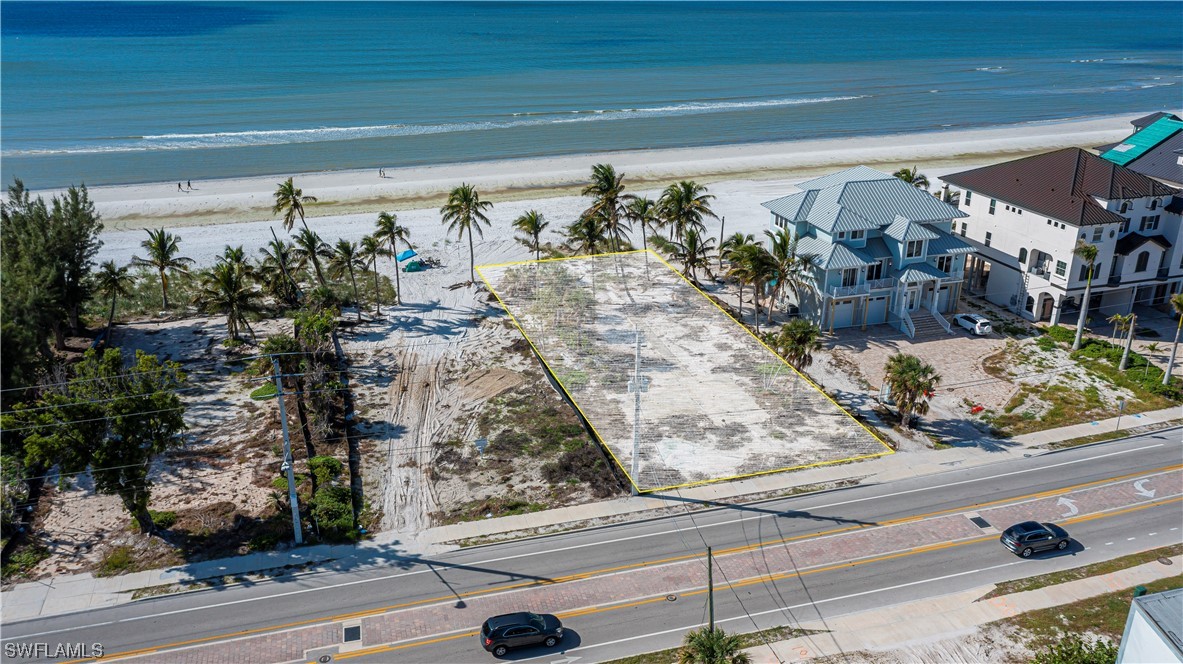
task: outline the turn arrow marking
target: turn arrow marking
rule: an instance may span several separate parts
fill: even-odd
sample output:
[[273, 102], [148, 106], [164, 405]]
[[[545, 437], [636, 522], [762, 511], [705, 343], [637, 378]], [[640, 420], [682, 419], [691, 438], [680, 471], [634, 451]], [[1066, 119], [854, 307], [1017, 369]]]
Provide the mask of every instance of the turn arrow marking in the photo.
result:
[[1062, 505], [1068, 507], [1069, 511], [1062, 515], [1063, 519], [1077, 515], [1079, 511], [1074, 502], [1070, 499], [1062, 497], [1057, 502], [1058, 505]]
[[1133, 485], [1137, 494], [1149, 498], [1155, 498], [1156, 490], [1152, 489], [1148, 490], [1142, 486], [1150, 480], [1147, 479], [1135, 481]]

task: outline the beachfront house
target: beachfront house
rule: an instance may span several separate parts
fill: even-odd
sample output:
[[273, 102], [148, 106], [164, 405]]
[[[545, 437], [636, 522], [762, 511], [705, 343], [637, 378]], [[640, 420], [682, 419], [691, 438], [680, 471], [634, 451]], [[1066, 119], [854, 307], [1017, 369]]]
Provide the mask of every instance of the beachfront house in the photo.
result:
[[1098, 247], [1089, 307], [1090, 315], [1101, 318], [1130, 312], [1135, 305], [1160, 305], [1183, 286], [1183, 231], [1178, 210], [1183, 203], [1178, 190], [1081, 149], [1069, 148], [948, 175], [941, 179], [962, 191], [958, 205], [968, 217], [958, 221], [956, 233], [974, 246], [975, 252], [967, 261], [967, 292], [984, 295], [987, 299], [1031, 320], [1059, 323], [1062, 312], [1079, 310], [1088, 274], [1087, 267], [1074, 251], [1079, 240]]
[[1183, 120], [1173, 114], [1158, 112], [1132, 121], [1134, 132], [1120, 142], [1094, 148], [1103, 158], [1138, 173], [1161, 180], [1172, 186], [1183, 187]]
[[949, 332], [951, 328], [943, 315], [957, 310], [965, 259], [974, 249], [951, 233], [953, 220], [968, 216], [957, 208], [893, 176], [862, 165], [799, 184], [801, 191], [761, 204], [772, 212], [772, 229], [789, 229], [798, 239], [797, 254], [815, 256], [817, 265], [812, 278], [812, 287], [799, 295], [800, 313], [830, 331], [838, 328], [889, 323], [911, 336]]

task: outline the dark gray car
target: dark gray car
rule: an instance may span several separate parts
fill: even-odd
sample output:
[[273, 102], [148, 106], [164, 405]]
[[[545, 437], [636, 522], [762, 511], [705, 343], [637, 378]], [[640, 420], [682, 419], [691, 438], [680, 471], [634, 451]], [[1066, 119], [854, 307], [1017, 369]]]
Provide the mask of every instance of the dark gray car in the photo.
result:
[[1067, 532], [1055, 524], [1030, 521], [1017, 524], [1005, 530], [1000, 538], [1001, 543], [1014, 553], [1024, 558], [1028, 558], [1036, 552], [1054, 549], [1063, 550], [1069, 546], [1071, 540]]
[[549, 647], [555, 647], [563, 638], [563, 628], [561, 622], [556, 616], [549, 614], [537, 614], [530, 612], [520, 612], [493, 617], [485, 621], [481, 628], [480, 637], [483, 648], [498, 657], [504, 656], [510, 649], [539, 644]]

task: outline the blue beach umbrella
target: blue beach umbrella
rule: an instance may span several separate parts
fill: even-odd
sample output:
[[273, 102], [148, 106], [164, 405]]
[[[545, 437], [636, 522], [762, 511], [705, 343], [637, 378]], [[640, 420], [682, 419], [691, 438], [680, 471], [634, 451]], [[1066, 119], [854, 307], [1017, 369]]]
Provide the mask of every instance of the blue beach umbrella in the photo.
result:
[[417, 256], [417, 253], [412, 249], [408, 249], [397, 254], [397, 261], [400, 262], [412, 257]]

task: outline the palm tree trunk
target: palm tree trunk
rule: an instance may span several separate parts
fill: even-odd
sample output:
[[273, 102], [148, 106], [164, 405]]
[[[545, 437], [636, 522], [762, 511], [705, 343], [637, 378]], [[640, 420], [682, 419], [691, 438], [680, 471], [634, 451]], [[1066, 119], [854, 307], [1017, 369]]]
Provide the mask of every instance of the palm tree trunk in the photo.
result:
[[105, 345], [110, 345], [110, 333], [116, 306], [116, 301], [117, 293], [113, 292], [112, 294], [111, 303], [109, 311], [108, 321], [106, 327], [106, 341]]
[[326, 284], [320, 264], [318, 258], [313, 254], [312, 260], [319, 284], [324, 287]]
[[352, 266], [350, 266], [349, 271], [350, 278], [356, 306], [357, 306], [357, 319], [360, 324], [362, 317], [362, 305], [360, 301], [359, 293], [356, 284], [355, 273]]
[[1162, 383], [1164, 385], [1169, 385], [1173, 368], [1175, 361], [1180, 339], [1180, 332], [1183, 331], [1183, 314], [1180, 315], [1175, 337], [1174, 342]]
[[743, 316], [742, 309], [742, 304], [743, 282], [741, 278], [738, 283], [739, 283], [739, 302], [738, 313], [740, 322], [742, 323]]
[[1120, 371], [1125, 371], [1127, 368], [1129, 356], [1136, 330], [1136, 314], [1133, 314], [1129, 322], [1129, 330], [1125, 346], [1119, 368]]
[[159, 272], [161, 282], [163, 310], [167, 311], [169, 307], [167, 292], [167, 277], [164, 269], [160, 269]]
[[475, 258], [472, 233], [470, 228], [468, 233], [470, 248], [470, 282], [475, 282]]
[[396, 282], [396, 305], [401, 307], [401, 288], [399, 263], [397, 253], [397, 247], [392, 241], [392, 250], [394, 253], [395, 266]]
[[380, 305], [379, 282], [376, 270], [376, 256], [372, 258], [371, 266], [373, 274], [374, 292], [374, 297], [376, 309], [376, 316], [381, 316]]
[[1084, 294], [1076, 332], [1072, 350], [1079, 350], [1081, 346], [1083, 333], [1086, 322], [1091, 290], [1091, 281], [1093, 274], [1093, 266], [1090, 265], [1088, 277]]

